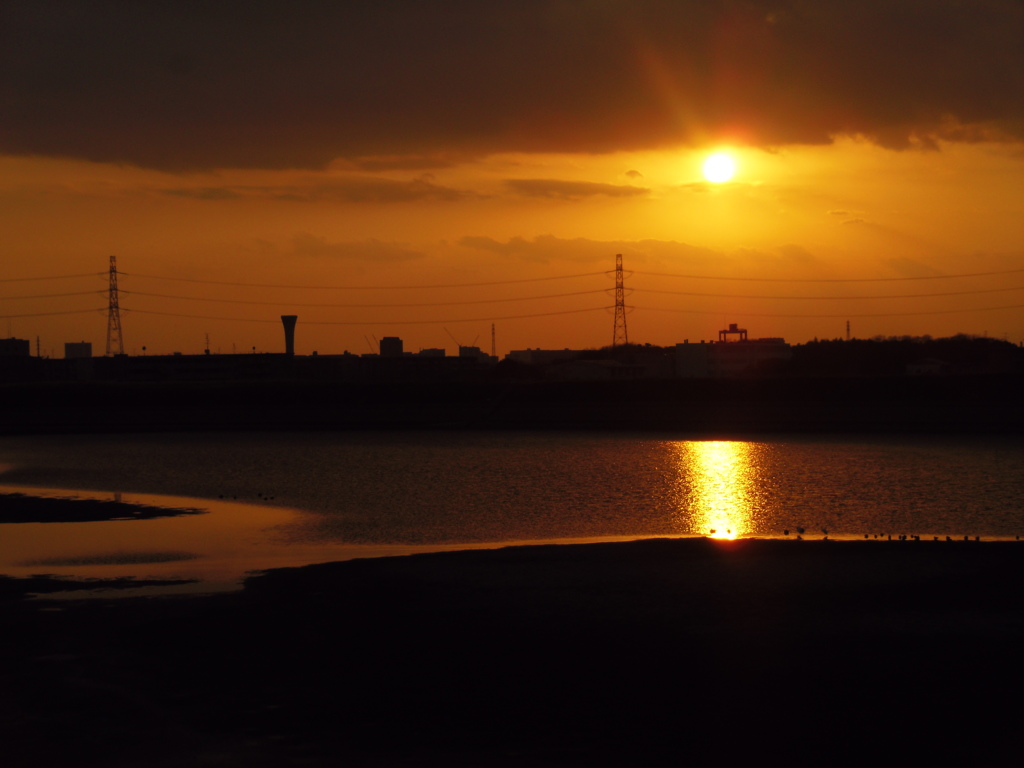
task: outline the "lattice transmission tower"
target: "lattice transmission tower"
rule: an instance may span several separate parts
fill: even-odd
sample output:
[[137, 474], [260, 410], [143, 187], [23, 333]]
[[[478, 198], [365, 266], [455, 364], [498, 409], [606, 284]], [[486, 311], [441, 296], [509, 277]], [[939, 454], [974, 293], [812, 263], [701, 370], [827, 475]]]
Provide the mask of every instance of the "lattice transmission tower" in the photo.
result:
[[615, 306], [613, 340], [612, 346], [614, 347], [620, 344], [629, 344], [626, 321], [625, 294], [622, 260], [622, 254], [616, 254], [615, 281]]
[[108, 323], [106, 345], [106, 355], [117, 354], [124, 354], [122, 331], [119, 308], [117, 277], [116, 256], [111, 254], [109, 272], [109, 296]]

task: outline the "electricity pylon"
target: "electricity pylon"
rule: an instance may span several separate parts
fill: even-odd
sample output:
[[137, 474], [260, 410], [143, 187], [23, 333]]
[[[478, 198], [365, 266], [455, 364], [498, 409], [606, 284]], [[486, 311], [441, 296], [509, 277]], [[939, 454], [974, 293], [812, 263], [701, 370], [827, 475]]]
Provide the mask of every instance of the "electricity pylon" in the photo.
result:
[[116, 354], [124, 355], [124, 350], [121, 323], [119, 312], [116, 257], [111, 254], [109, 272], [109, 296], [108, 323], [106, 345], [106, 355], [111, 356], [116, 348]]
[[629, 345], [626, 321], [626, 310], [624, 302], [625, 294], [623, 275], [622, 254], [616, 254], [615, 281], [615, 307], [613, 340], [612, 347], [621, 344]]

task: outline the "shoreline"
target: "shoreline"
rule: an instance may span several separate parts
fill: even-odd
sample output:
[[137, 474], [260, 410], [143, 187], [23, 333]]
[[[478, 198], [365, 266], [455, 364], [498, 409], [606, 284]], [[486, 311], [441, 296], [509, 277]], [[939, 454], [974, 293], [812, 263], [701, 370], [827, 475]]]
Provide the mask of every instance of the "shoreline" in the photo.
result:
[[[127, 530], [114, 538], [120, 543], [114, 548], [91, 545], [76, 553], [73, 545], [56, 546], [57, 555], [39, 555], [28, 559], [22, 550], [20, 561], [0, 561], [0, 590], [10, 599], [17, 595], [51, 600], [74, 599], [107, 599], [107, 591], [129, 598], [241, 592], [247, 574], [284, 570], [311, 565], [354, 560], [417, 556], [422, 554], [485, 551], [543, 546], [571, 547], [594, 544], [626, 543], [654, 539], [677, 541], [838, 543], [897, 544], [908, 546], [1020, 542], [1020, 535], [925, 534], [911, 535], [807, 532], [749, 533], [736, 536], [649, 533], [618, 535], [417, 544], [383, 543], [346, 544], [328, 542], [312, 547], [288, 547], [280, 552], [254, 552], [238, 561], [235, 578], [228, 579], [231, 563], [188, 545], [188, 536], [178, 532], [173, 547], [164, 541], [128, 538]], [[0, 533], [9, 524], [15, 534], [21, 525], [56, 525], [61, 533], [60, 524], [113, 523], [132, 525], [131, 534], [143, 532], [133, 525], [150, 520], [235, 514], [236, 507], [249, 515], [272, 515], [277, 524], [285, 524], [288, 508], [233, 501], [128, 493], [123, 495], [106, 492], [0, 485]], [[202, 536], [201, 528], [195, 528], [192, 536]]]
[[125, 765], [374, 765], [717, 765], [751, 759], [785, 759], [789, 765], [862, 764], [885, 749], [885, 762], [1013, 765], [1021, 714], [1024, 546], [1017, 542], [895, 542], [651, 539], [607, 544], [531, 546], [370, 559], [275, 570], [248, 579], [242, 593], [201, 597], [6, 603], [0, 625], [11, 650], [0, 658], [4, 679], [0, 728], [12, 766], [82, 764]]

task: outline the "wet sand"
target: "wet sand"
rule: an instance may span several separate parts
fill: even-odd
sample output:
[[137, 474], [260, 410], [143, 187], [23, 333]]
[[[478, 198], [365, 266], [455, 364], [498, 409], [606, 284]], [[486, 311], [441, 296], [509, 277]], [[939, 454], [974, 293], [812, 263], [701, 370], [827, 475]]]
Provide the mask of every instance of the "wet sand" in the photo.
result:
[[1024, 542], [709, 541], [700, 539], [514, 548], [353, 561], [274, 571], [250, 579], [240, 594], [199, 597], [46, 602], [26, 600], [8, 591], [0, 615], [5, 651], [0, 661], [0, 735], [4, 765], [201, 766], [339, 765], [372, 766], [506, 766], [785, 765], [1017, 765], [1022, 717]]

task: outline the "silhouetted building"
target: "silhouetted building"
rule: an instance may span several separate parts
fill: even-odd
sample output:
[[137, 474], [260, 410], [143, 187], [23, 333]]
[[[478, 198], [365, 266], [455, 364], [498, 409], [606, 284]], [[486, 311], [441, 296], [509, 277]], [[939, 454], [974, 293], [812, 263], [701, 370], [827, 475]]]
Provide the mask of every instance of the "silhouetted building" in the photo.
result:
[[282, 315], [281, 318], [283, 324], [285, 337], [285, 351], [288, 356], [294, 356], [294, 331], [297, 320], [297, 315]]
[[379, 347], [381, 357], [402, 357], [404, 354], [404, 347], [402, 339], [398, 337], [382, 337]]
[[473, 346], [463, 346], [459, 345], [459, 357], [472, 359], [481, 362], [496, 362], [496, 359], [484, 352], [479, 347]]
[[[736, 324], [730, 324], [729, 329], [719, 331], [720, 341], [694, 344], [687, 342], [676, 345], [676, 376], [685, 378], [720, 377], [733, 377], [751, 373], [761, 366], [772, 361], [784, 361], [792, 359], [792, 348], [781, 338], [764, 338], [748, 340], [747, 330], [738, 328]], [[729, 336], [739, 336], [739, 341], [728, 341]]]
[[91, 342], [72, 342], [64, 344], [64, 359], [83, 359], [92, 357], [92, 346]]
[[767, 362], [789, 360], [792, 356], [791, 347], [781, 338], [763, 338], [746, 341], [734, 342], [722, 342], [712, 345], [712, 375], [722, 377], [736, 376], [748, 373]]
[[30, 356], [30, 344], [29, 340], [12, 338], [0, 339], [0, 356], [11, 357], [26, 357]]
[[734, 323], [730, 323], [728, 329], [719, 330], [719, 342], [729, 342], [729, 336], [738, 336], [737, 341], [747, 341], [747, 329], [738, 329], [738, 324]]
[[440, 357], [442, 358], [446, 356], [446, 350], [442, 348], [428, 348], [419, 350], [418, 356], [423, 357]]
[[706, 378], [711, 376], [711, 357], [710, 350], [713, 345], [703, 342], [691, 344], [688, 340], [676, 345], [676, 376], [684, 378]]
[[571, 349], [555, 350], [529, 349], [523, 350], [513, 350], [508, 353], [507, 358], [516, 362], [533, 365], [543, 365], [575, 359], [582, 353]]

